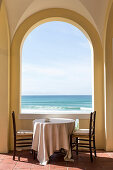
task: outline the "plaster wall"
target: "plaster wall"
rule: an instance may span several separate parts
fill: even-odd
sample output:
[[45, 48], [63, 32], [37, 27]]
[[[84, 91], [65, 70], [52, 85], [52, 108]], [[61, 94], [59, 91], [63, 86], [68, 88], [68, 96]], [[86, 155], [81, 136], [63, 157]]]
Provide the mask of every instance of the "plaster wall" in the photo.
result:
[[9, 92], [10, 92], [9, 87], [9, 81], [10, 71], [9, 67], [10, 58], [9, 53], [10, 55], [9, 48], [10, 50], [9, 32], [8, 23], [6, 11], [4, 2], [2, 0], [1, 4], [0, 13], [0, 140], [0, 152], [8, 152], [9, 132], [8, 134], [9, 126]]
[[111, 0], [103, 0], [105, 1], [101, 0], [89, 0], [91, 1], [84, 0], [80, 0], [82, 3], [86, 8], [87, 9], [94, 20], [95, 24], [96, 22], [96, 27], [100, 35], [101, 39], [103, 38], [104, 34], [104, 28], [105, 18], [108, 6]]
[[106, 35], [105, 54], [105, 65], [106, 67], [105, 66], [106, 76], [106, 117], [105, 115], [106, 119], [106, 150], [111, 151], [113, 150], [113, 2], [111, 8], [109, 15], [107, 26]]
[[21, 1], [23, 0], [3, 0], [5, 1], [8, 14], [9, 26], [10, 28], [11, 38], [12, 41], [14, 34], [18, 28], [21, 23], [30, 16], [39, 11], [42, 10], [50, 8], [63, 8], [75, 11], [76, 12], [88, 19], [88, 20], [97, 30], [102, 40], [102, 38], [104, 33], [103, 33], [105, 18], [107, 8], [110, 1], [113, 1], [111, 0], [75, 0], [55, 0], [57, 1], [49, 0], [27, 0]]
[[[32, 0], [34, 1], [28, 0], [24, 0], [24, 3], [21, 2], [23, 1], [18, 0], [14, 0], [8, 1], [10, 0], [5, 0], [8, 13], [9, 25], [10, 27], [11, 39], [13, 38], [14, 34], [21, 23], [30, 16], [39, 11], [42, 10], [50, 8], [63, 8], [72, 10], [77, 12], [86, 17], [91, 22], [96, 26], [94, 21], [92, 17], [89, 13], [86, 6], [85, 8], [80, 1], [81, 0], [59, 0], [55, 1], [51, 0], [43, 0], [45, 1], [39, 0]], [[89, 0], [88, 0], [86, 1], [91, 1]], [[102, 1], [104, 0], [100, 0]]]

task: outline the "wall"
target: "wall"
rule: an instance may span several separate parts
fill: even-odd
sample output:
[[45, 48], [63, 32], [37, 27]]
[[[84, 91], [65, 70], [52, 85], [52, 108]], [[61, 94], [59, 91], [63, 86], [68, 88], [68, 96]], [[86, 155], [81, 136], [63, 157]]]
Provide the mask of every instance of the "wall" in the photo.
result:
[[[76, 26], [83, 31], [88, 38], [89, 38], [92, 43], [94, 52], [94, 57], [93, 61], [94, 65], [94, 74], [93, 72], [94, 80], [94, 108], [97, 112], [96, 121], [96, 142], [97, 148], [105, 148], [105, 141], [104, 120], [104, 68], [103, 51], [101, 41], [97, 32], [93, 25], [86, 19], [82, 16], [73, 11], [65, 9], [59, 8], [50, 8], [52, 9], [43, 10], [34, 14], [25, 20], [20, 26], [16, 32], [13, 39], [11, 47], [11, 111], [15, 109], [17, 122], [17, 127], [21, 128], [22, 127], [27, 128], [31, 126], [32, 128], [32, 121], [30, 120], [20, 120], [20, 121], [17, 119], [19, 115], [20, 111], [20, 84], [21, 76], [20, 78], [21, 66], [21, 57], [20, 59], [21, 54], [20, 51], [22, 42], [28, 34], [34, 28], [40, 24], [51, 20], [56, 20], [65, 21]], [[12, 139], [13, 135], [12, 130], [12, 126], [11, 126], [10, 127], [10, 149], [12, 149]], [[12, 125], [12, 123], [10, 119], [11, 125]], [[28, 125], [31, 124], [30, 126]]]
[[10, 50], [9, 32], [8, 23], [6, 11], [4, 2], [2, 0], [1, 4], [0, 15], [0, 139], [3, 139], [1, 140], [0, 141], [0, 153], [4, 152], [8, 152], [8, 143], [9, 138], [8, 134], [9, 126], [9, 101], [10, 103], [9, 96], [9, 86], [10, 70], [9, 66], [10, 62], [10, 55], [9, 48]]
[[106, 120], [105, 124], [106, 128], [106, 150], [111, 151], [113, 151], [113, 2], [111, 8], [109, 15], [107, 26], [106, 35], [105, 54], [105, 63], [106, 79], [106, 114], [105, 116]]

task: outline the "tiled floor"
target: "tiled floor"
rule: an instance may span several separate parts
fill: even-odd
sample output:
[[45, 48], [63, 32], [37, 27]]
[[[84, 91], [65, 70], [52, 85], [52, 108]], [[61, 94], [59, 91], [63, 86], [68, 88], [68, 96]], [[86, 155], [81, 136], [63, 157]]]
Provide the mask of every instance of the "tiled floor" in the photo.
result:
[[111, 152], [97, 151], [97, 157], [95, 158], [94, 159], [93, 163], [91, 163], [89, 158], [89, 154], [85, 153], [79, 153], [78, 157], [77, 155], [76, 157], [75, 152], [73, 152], [74, 162], [65, 162], [63, 158], [64, 156], [63, 154], [59, 153], [56, 154], [56, 153], [51, 157], [49, 163], [45, 166], [40, 166], [38, 161], [36, 160], [34, 161], [32, 157], [32, 154], [28, 151], [24, 151], [26, 152], [23, 152], [21, 157], [19, 162], [17, 156], [15, 161], [12, 160], [12, 153], [6, 154], [0, 154], [0, 170], [38, 170], [76, 170], [113, 170], [113, 152]]

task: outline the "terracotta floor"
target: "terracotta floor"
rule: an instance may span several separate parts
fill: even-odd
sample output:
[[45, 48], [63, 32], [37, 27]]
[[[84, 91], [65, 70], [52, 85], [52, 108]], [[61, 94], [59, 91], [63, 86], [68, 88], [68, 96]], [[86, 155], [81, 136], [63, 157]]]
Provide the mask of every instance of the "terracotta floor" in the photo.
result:
[[75, 162], [65, 162], [63, 158], [64, 156], [63, 154], [59, 153], [56, 154], [56, 153], [51, 157], [49, 162], [48, 165], [44, 166], [40, 166], [38, 161], [36, 160], [34, 161], [32, 157], [32, 154], [28, 151], [24, 151], [20, 159], [20, 161], [18, 161], [18, 157], [16, 157], [16, 161], [13, 161], [12, 158], [12, 153], [6, 154], [0, 154], [0, 170], [38, 170], [44, 170], [42, 169], [49, 170], [113, 170], [113, 152], [111, 152], [97, 151], [97, 157], [95, 158], [94, 159], [93, 163], [90, 162], [89, 155], [88, 153], [79, 153], [79, 156], [76, 156], [74, 151], [73, 153], [74, 161]]

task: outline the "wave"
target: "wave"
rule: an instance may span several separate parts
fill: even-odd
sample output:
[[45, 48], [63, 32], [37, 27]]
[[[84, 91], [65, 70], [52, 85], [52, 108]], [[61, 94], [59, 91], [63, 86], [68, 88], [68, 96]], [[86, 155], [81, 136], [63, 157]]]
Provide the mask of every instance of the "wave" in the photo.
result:
[[85, 113], [83, 114], [87, 113], [91, 113], [87, 110], [69, 110], [71, 111], [67, 110], [45, 110], [41, 109], [43, 110], [33, 109], [21, 109], [21, 113], [26, 114], [70, 114], [81, 113]]
[[35, 105], [37, 106], [31, 105], [26, 106], [28, 107], [25, 106], [21, 108], [24, 109], [34, 109], [43, 110], [41, 109], [46, 110], [80, 110], [80, 107], [64, 106], [39, 106]]
[[87, 110], [91, 111], [92, 109], [93, 108], [81, 107], [80, 106], [80, 110]]
[[88, 107], [82, 107], [68, 106], [39, 106], [35, 105], [37, 106], [31, 105], [27, 106], [28, 107], [25, 106], [21, 108], [24, 109], [31, 110], [29, 109], [36, 110], [40, 110], [38, 111], [43, 110], [57, 110], [55, 111], [59, 110], [62, 111], [66, 111], [66, 110], [70, 111], [73, 110], [71, 111], [80, 110], [92, 110], [92, 108]]

